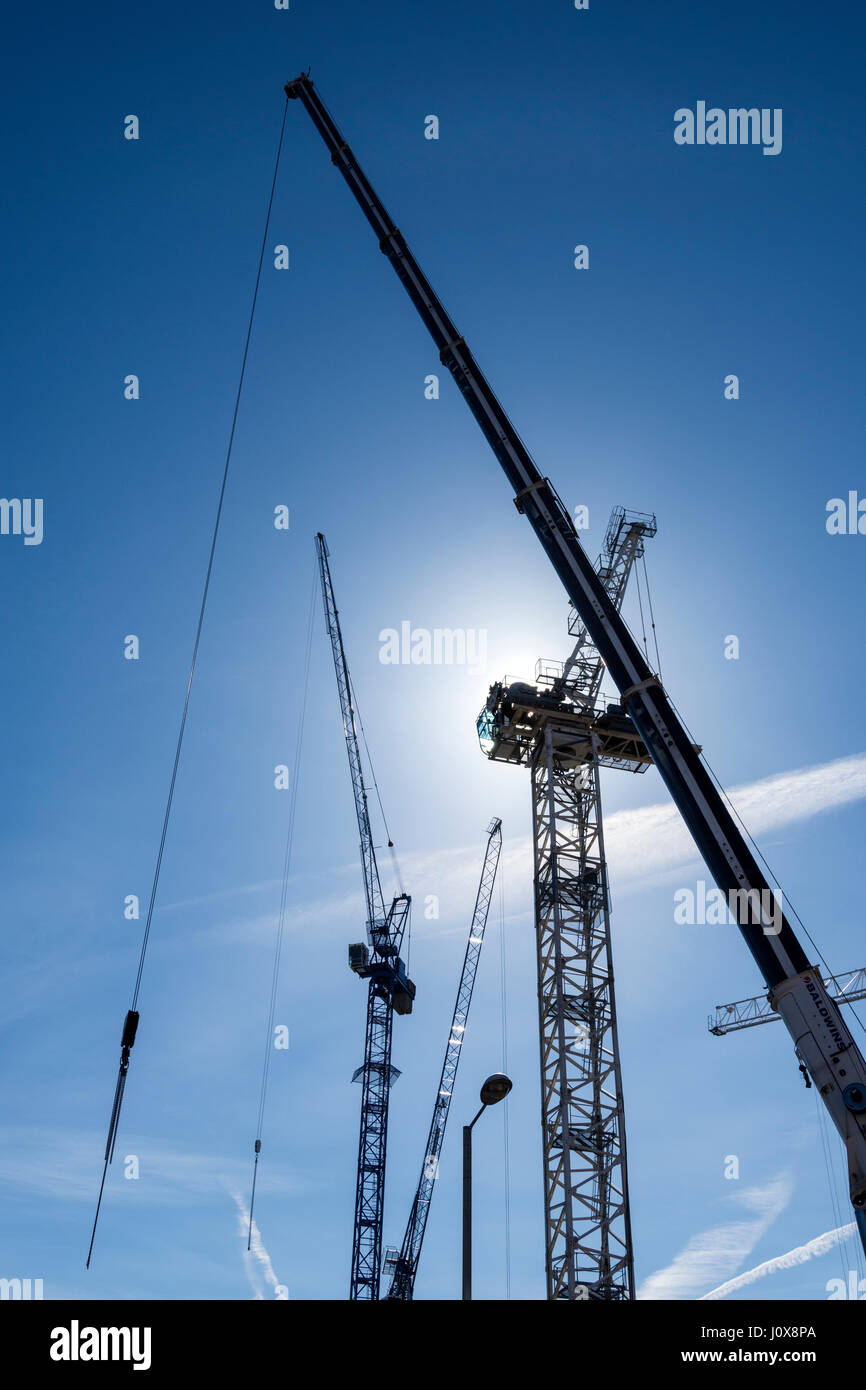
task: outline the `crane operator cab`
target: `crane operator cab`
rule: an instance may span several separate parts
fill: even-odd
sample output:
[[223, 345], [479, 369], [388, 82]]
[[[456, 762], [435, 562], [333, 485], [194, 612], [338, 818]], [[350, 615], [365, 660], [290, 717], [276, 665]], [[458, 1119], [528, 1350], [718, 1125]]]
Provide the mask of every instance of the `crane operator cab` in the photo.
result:
[[488, 759], [516, 764], [530, 765], [549, 725], [554, 729], [557, 765], [576, 769], [596, 756], [602, 766], [625, 767], [636, 772], [643, 772], [652, 760], [632, 721], [621, 704], [612, 702], [598, 709], [562, 698], [561, 688], [537, 686], [507, 679], [490, 686], [487, 702], [475, 722], [481, 750]]
[[394, 1012], [403, 1015], [411, 1013], [416, 992], [416, 986], [408, 977], [405, 964], [399, 956], [394, 961], [377, 954], [372, 955], [366, 943], [351, 943], [348, 949], [349, 968], [362, 978], [375, 978], [383, 997], [389, 998]]
[[533, 718], [533, 712], [547, 711], [569, 713], [573, 711], [573, 706], [548, 692], [526, 682], [505, 680], [494, 684], [490, 687], [487, 701], [476, 722], [481, 750], [487, 758], [521, 762], [526, 751], [528, 724]]

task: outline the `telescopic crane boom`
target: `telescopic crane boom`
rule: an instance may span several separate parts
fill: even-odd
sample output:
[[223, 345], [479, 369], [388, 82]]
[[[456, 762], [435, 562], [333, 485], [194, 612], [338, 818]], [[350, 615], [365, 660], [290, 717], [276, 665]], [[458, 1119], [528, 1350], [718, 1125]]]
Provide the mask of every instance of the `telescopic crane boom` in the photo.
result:
[[666, 693], [599, 580], [568, 513], [549, 480], [542, 476], [469, 350], [317, 94], [307, 73], [285, 86], [286, 97], [302, 102], [434, 341], [513, 489], [516, 508], [530, 522], [618, 690], [627, 715], [631, 718], [718, 887], [727, 895], [742, 935], [768, 987], [771, 1005], [780, 1013], [846, 1147], [850, 1195], [866, 1250], [866, 1063], [816, 967], [812, 966], [788, 919], [775, 907], [771, 886]]
[[406, 894], [397, 895], [385, 911], [369, 816], [351, 686], [328, 559], [328, 549], [323, 534], [317, 534], [316, 545], [327, 628], [331, 642], [358, 823], [367, 915], [367, 944], [359, 943], [349, 946], [349, 967], [362, 978], [369, 979], [364, 1060], [353, 1079], [362, 1082], [362, 1095], [350, 1290], [350, 1300], [377, 1300], [379, 1295], [389, 1099], [394, 1073], [391, 1063], [393, 1013], [409, 1014], [416, 991], [399, 956], [411, 900]]
[[451, 1025], [420, 1176], [402, 1245], [397, 1256], [388, 1296], [392, 1300], [411, 1301], [431, 1202], [458, 1068], [461, 1055], [474, 985], [502, 845], [501, 820], [495, 817], [487, 831], [488, 838]]

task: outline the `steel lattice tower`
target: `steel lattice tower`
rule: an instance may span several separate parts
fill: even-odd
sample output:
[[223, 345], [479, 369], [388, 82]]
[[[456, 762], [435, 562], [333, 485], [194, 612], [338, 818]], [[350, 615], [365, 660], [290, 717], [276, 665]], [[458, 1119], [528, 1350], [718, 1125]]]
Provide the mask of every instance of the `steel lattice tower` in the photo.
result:
[[495, 816], [487, 830], [488, 838], [458, 989], [443, 1065], [438, 1085], [422, 1168], [402, 1246], [390, 1252], [385, 1261], [393, 1273], [388, 1299], [408, 1301], [414, 1298], [414, 1286], [455, 1084], [466, 1030], [474, 987], [502, 845], [501, 820]]
[[[580, 620], [569, 624], [576, 645], [565, 664], [539, 661], [536, 688], [515, 683], [495, 685], [478, 725], [483, 748], [491, 758], [529, 765], [532, 785], [535, 913], [537, 948], [547, 1298], [626, 1300], [635, 1297], [628, 1189], [624, 1109], [618, 1047], [608, 888], [602, 824], [600, 768], [609, 765], [643, 772], [651, 760], [633, 725], [618, 705], [597, 709], [604, 667]], [[642, 556], [645, 539], [655, 534], [655, 518], [615, 509], [596, 570], [613, 602], [620, 608], [633, 564]]]
[[361, 1082], [362, 1098], [354, 1212], [350, 1300], [378, 1300], [379, 1296], [390, 1086], [399, 1074], [391, 1064], [393, 1013], [410, 1014], [416, 990], [399, 955], [407, 924], [411, 900], [405, 893], [395, 896], [389, 909], [385, 910], [368, 807], [352, 689], [324, 535], [317, 534], [316, 545], [325, 617], [331, 644], [358, 825], [367, 917], [367, 940], [349, 946], [349, 968], [369, 983], [363, 1064], [355, 1072], [352, 1080]]
[[576, 771], [562, 765], [556, 753], [562, 734], [549, 722], [531, 763], [535, 862], [535, 910], [537, 941], [548, 1299], [586, 1297], [617, 1299], [633, 1297], [633, 1268], [627, 1187], [625, 1126], [618, 1052], [605, 859], [602, 835], [598, 753]]

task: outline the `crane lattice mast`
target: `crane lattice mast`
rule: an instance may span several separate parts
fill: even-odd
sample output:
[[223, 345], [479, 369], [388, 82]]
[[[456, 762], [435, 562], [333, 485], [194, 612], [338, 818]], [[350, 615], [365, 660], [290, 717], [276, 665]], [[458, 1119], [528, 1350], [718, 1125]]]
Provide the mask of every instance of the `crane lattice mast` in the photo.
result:
[[[568, 625], [575, 644], [565, 664], [539, 661], [536, 674], [538, 687], [504, 682], [494, 685], [477, 724], [482, 749], [490, 759], [526, 764], [531, 770], [541, 1081], [542, 1139], [547, 1297], [552, 1300], [585, 1299], [626, 1300], [634, 1298], [633, 1252], [628, 1188], [625, 1119], [617, 1030], [608, 887], [603, 837], [600, 768], [607, 765], [642, 772], [649, 764], [644, 746], [636, 742], [621, 707], [597, 708], [604, 667], [579, 615], [573, 612]], [[620, 610], [633, 565], [643, 556], [645, 541], [656, 534], [656, 518], [619, 507], [613, 512], [596, 569], [613, 605]]]
[[329, 550], [321, 532], [316, 539], [325, 616], [333, 654], [359, 832], [367, 918], [367, 943], [349, 945], [349, 968], [369, 982], [363, 1063], [352, 1079], [361, 1082], [362, 1092], [350, 1286], [350, 1300], [377, 1300], [379, 1296], [390, 1088], [397, 1074], [391, 1063], [393, 1013], [411, 1013], [416, 986], [407, 978], [400, 952], [411, 900], [407, 894], [398, 894], [385, 911], [369, 815], [350, 679], [328, 559]]
[[825, 1104], [846, 1150], [850, 1195], [861, 1239], [866, 1250], [866, 1062], [817, 968], [811, 962], [785, 913], [768, 909], [774, 892], [753, 850], [661, 682], [613, 604], [579, 538], [573, 521], [550, 481], [541, 474], [473, 356], [321, 100], [306, 73], [285, 85], [286, 96], [303, 104], [438, 349], [509, 482], [518, 512], [528, 519], [619, 693], [625, 718], [663, 780], [717, 886], [736, 907], [736, 921], [744, 941], [764, 979], [772, 1005], [785, 1021], [800, 1062], [805, 1066]]
[[488, 838], [451, 1025], [420, 1176], [402, 1245], [396, 1256], [388, 1299], [412, 1301], [419, 1259], [434, 1189], [453, 1091], [465, 1036], [470, 1006], [502, 845], [501, 820], [495, 817], [487, 831]]

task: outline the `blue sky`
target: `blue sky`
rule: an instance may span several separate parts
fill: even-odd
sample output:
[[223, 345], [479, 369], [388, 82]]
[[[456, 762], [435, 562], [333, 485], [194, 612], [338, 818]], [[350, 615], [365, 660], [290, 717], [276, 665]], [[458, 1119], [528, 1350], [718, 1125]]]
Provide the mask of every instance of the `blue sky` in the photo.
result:
[[[62, 7], [12, 17], [6, 82], [8, 327], [3, 496], [45, 499], [43, 544], [1, 535], [4, 723], [2, 1028], [4, 1099], [0, 1155], [3, 1276], [43, 1277], [46, 1297], [246, 1298], [270, 1287], [261, 1261], [244, 1266], [234, 1192], [246, 1197], [288, 804], [272, 768], [293, 758], [316, 530], [327, 534], [350, 662], [407, 888], [416, 900], [410, 970], [419, 987], [415, 1014], [396, 1021], [386, 1241], [399, 1241], [421, 1159], [489, 817], [502, 816], [508, 1032], [512, 1297], [543, 1298], [543, 1242], [527, 774], [482, 760], [473, 725], [490, 681], [567, 653], [566, 601], [481, 436], [302, 108], [291, 105], [269, 241], [290, 246], [290, 271], [266, 263], [117, 1151], [139, 1156], [139, 1180], [112, 1173], [92, 1270], [83, 1267], [123, 1023], [137, 964], [141, 924], [123, 920], [123, 897], [148, 892], [187, 672], [287, 81], [306, 67], [534, 455], [569, 507], [588, 505], [593, 556], [615, 504], [656, 512], [660, 528], [648, 556], [665, 681], [725, 786], [740, 788], [762, 848], [834, 971], [863, 966], [861, 864], [864, 827], [863, 537], [826, 534], [827, 500], [866, 488], [862, 467], [861, 21], [800, 4], [722, 7], [487, 3], [259, 4], [102, 9], [89, 23]], [[711, 1039], [704, 1020], [714, 1004], [759, 992], [760, 980], [733, 929], [674, 925], [673, 892], [706, 876], [656, 807], [665, 794], [655, 774], [607, 774], [614, 936], [638, 1282], [667, 1270], [696, 1237], [716, 1284], [847, 1222], [841, 1149], [831, 1135], [829, 1182], [817, 1114], [780, 1025]], [[357, 842], [330, 653], [317, 615], [278, 1015], [292, 1039], [273, 1066], [257, 1217], [274, 1272], [293, 1298], [345, 1298], [348, 1281], [364, 996], [344, 957], [363, 920]], [[485, 1074], [502, 1066], [498, 901], [485, 951], [416, 1293], [446, 1299], [459, 1292], [459, 1130]], [[503, 1120], [494, 1112], [477, 1129], [477, 1296], [505, 1296]], [[673, 111], [697, 103], [783, 109], [784, 149], [676, 146]], [[481, 668], [381, 664], [379, 632], [403, 623], [486, 632]], [[750, 1296], [814, 1300], [859, 1260], [851, 1244], [750, 1285]], [[424, 377], [440, 371], [441, 398], [424, 400]], [[733, 1227], [740, 1260], [728, 1273], [724, 1246]], [[122, 139], [126, 114], [140, 116], [141, 139]], [[573, 269], [575, 244], [590, 246], [590, 270]], [[123, 399], [126, 374], [140, 376], [141, 400]], [[275, 505], [290, 507], [290, 531], [273, 530]], [[122, 659], [128, 633], [141, 638], [140, 661]], [[740, 636], [740, 660], [723, 659], [725, 635]], [[726, 374], [739, 375], [740, 400], [723, 399]], [[692, 1279], [677, 1294], [696, 1298], [714, 1283]], [[440, 140], [423, 139], [427, 114], [440, 116]], [[440, 898], [440, 919], [424, 921], [425, 895]]]

